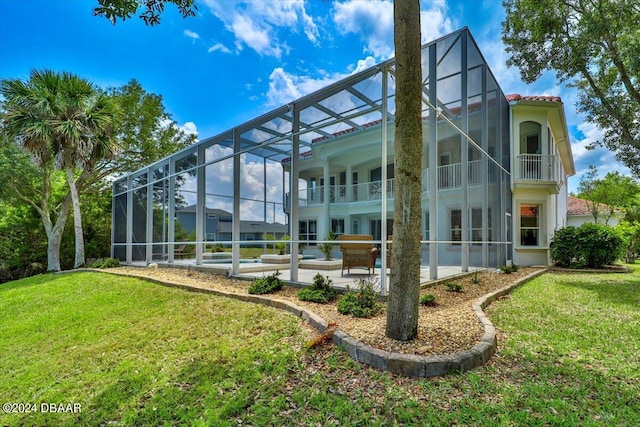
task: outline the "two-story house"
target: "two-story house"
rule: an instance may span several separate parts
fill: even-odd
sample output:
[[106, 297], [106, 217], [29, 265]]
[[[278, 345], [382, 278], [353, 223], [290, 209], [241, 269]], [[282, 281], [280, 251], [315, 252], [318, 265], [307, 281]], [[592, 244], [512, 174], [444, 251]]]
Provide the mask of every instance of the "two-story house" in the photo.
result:
[[[384, 265], [388, 238], [393, 235], [394, 201], [402, 196], [394, 185], [395, 65], [393, 58], [291, 102], [215, 136], [208, 138], [114, 182], [113, 255], [128, 262], [162, 259], [172, 263], [172, 246], [178, 242], [179, 230], [192, 229], [195, 263], [202, 263], [205, 247], [215, 234], [206, 215], [213, 209], [223, 209], [231, 214], [231, 240], [233, 248], [233, 275], [239, 272], [239, 248], [248, 243], [242, 240], [241, 224], [248, 220], [287, 224], [291, 252], [303, 247], [306, 254], [318, 253], [315, 244], [327, 239], [328, 234], [370, 234], [381, 250], [380, 265]], [[505, 96], [469, 31], [465, 28], [422, 46], [423, 83], [422, 100], [423, 133], [421, 238], [422, 262], [434, 279], [439, 266], [460, 266], [463, 272], [473, 267], [497, 267], [513, 262], [522, 265], [549, 264], [549, 241], [555, 230], [566, 223], [567, 197], [567, 177], [575, 174], [562, 101], [557, 97]], [[190, 208], [189, 224], [181, 224], [180, 209]], [[297, 281], [298, 262], [290, 261], [290, 278]]]

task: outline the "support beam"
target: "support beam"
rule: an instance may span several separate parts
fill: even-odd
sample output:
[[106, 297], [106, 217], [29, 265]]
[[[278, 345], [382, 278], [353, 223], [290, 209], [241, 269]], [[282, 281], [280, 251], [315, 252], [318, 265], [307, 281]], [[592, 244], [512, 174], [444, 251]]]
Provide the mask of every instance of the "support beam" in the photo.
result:
[[381, 161], [382, 189], [383, 193], [381, 197], [381, 289], [381, 295], [388, 295], [387, 276], [386, 270], [387, 248], [387, 237], [389, 233], [387, 229], [387, 197], [388, 193], [387, 188], [388, 183], [387, 180], [388, 133], [388, 64], [382, 69], [382, 112], [381, 135]]
[[233, 133], [234, 145], [233, 170], [233, 211], [232, 234], [232, 270], [231, 274], [235, 276], [239, 274], [240, 246], [240, 191], [241, 181], [240, 177], [241, 167], [241, 156], [240, 152], [241, 140], [240, 132], [237, 128]]
[[461, 253], [461, 266], [462, 272], [469, 272], [469, 244], [468, 242], [471, 238], [469, 224], [469, 216], [470, 212], [468, 198], [468, 143], [467, 139], [464, 135], [468, 135], [468, 119], [467, 68], [467, 34], [463, 32], [461, 40], [461, 118], [460, 127], [463, 133], [460, 137], [461, 163], [461, 229], [462, 236]]
[[[441, 238], [438, 234], [438, 225], [439, 219], [437, 199], [438, 195], [437, 151], [437, 110], [432, 108], [429, 112], [429, 135], [428, 139], [429, 161], [429, 234], [431, 242], [429, 246], [430, 281], [438, 279], [438, 245], [437, 241]], [[433, 82], [437, 82], [436, 75], [437, 70], [436, 61], [436, 44], [429, 46], [429, 79]], [[436, 83], [429, 84], [429, 101], [432, 106], [437, 105], [437, 96]]]
[[290, 266], [290, 279], [293, 283], [298, 281], [298, 261], [297, 257], [299, 246], [299, 188], [299, 150], [300, 146], [299, 127], [299, 118], [300, 112], [294, 105], [292, 113], [293, 118], [292, 147], [290, 169], [290, 185], [290, 211], [289, 209], [290, 234], [292, 243], [291, 247]]

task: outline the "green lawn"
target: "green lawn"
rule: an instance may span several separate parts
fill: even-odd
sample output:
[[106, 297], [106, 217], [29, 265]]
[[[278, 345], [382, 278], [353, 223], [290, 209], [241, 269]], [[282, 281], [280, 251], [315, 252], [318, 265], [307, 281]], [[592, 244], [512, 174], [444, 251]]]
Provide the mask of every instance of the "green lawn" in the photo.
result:
[[512, 296], [492, 305], [488, 313], [500, 331], [499, 353], [483, 368], [469, 373], [433, 379], [407, 379], [360, 366], [332, 345], [309, 351], [300, 349], [305, 336], [298, 319], [273, 309], [102, 274], [84, 273], [40, 276], [0, 286], [0, 392], [3, 402], [30, 403], [80, 403], [82, 412], [74, 414], [58, 413], [0, 414], [0, 425], [181, 425], [287, 425], [298, 424], [329, 425], [640, 425], [640, 270], [630, 274], [582, 275], [545, 274], [515, 291]]

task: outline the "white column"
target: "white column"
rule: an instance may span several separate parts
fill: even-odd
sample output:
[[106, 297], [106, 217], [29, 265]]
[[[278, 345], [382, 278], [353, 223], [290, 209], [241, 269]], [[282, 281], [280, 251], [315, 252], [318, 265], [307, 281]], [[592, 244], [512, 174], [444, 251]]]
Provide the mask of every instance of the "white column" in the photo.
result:
[[330, 189], [331, 191], [330, 182], [330, 161], [331, 160], [327, 159], [323, 167], [323, 179], [324, 183], [323, 190], [323, 207], [324, 229], [321, 235], [320, 240], [324, 240], [328, 234], [331, 229], [330, 218]]
[[153, 248], [153, 186], [152, 182], [151, 169], [147, 167], [147, 193], [146, 216], [146, 261], [147, 265], [152, 262]]
[[290, 280], [294, 282], [298, 281], [298, 266], [297, 257], [299, 245], [298, 243], [299, 237], [299, 217], [298, 213], [299, 207], [299, 134], [299, 111], [297, 105], [294, 103], [292, 115], [292, 141], [290, 171], [290, 212], [289, 216], [290, 220], [290, 234], [292, 243], [291, 247], [290, 268]]
[[381, 169], [382, 181], [381, 214], [381, 295], [388, 295], [387, 276], [386, 270], [387, 248], [387, 236], [389, 232], [387, 229], [387, 163], [388, 125], [388, 68], [386, 65], [382, 72], [382, 113], [381, 136]]
[[198, 167], [196, 171], [197, 186], [196, 199], [196, 252], [196, 265], [202, 265], [203, 253], [205, 237], [206, 205], [206, 200], [205, 195], [206, 189], [204, 160], [205, 155], [205, 151], [202, 145], [199, 145], [197, 151], [197, 163]]
[[241, 158], [239, 153], [241, 148], [240, 141], [240, 133], [238, 129], [234, 129], [233, 134], [234, 146], [233, 169], [233, 212], [232, 235], [232, 275], [236, 275], [239, 273], [240, 245], [240, 188], [241, 182], [240, 178], [241, 166]]
[[[429, 112], [429, 173], [429, 235], [431, 241], [435, 242], [440, 239], [438, 233], [439, 225], [439, 220], [437, 199], [438, 195], [437, 170], [437, 112], [432, 109]], [[429, 80], [431, 84], [429, 86], [429, 103], [434, 106], [437, 105], [436, 78], [436, 44], [429, 46]], [[429, 250], [430, 281], [438, 278], [438, 243], [429, 243]]]

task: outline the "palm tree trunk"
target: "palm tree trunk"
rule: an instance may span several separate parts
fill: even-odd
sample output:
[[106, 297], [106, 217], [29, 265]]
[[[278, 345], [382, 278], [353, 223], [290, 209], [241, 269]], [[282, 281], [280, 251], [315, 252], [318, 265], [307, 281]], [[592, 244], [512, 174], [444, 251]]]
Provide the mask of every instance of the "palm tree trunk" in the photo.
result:
[[421, 102], [422, 85], [420, 33], [420, 0], [394, 0], [394, 40], [396, 56], [396, 85], [395, 166], [395, 183], [393, 244], [386, 329], [386, 335], [391, 338], [406, 341], [417, 337], [420, 281], [421, 192], [422, 135]]
[[40, 214], [47, 237], [47, 271], [53, 272], [57, 272], [61, 270], [60, 254], [60, 250], [63, 233], [69, 213], [70, 201], [68, 195], [58, 210], [56, 222], [52, 223], [48, 206], [48, 201], [45, 197], [41, 202], [41, 206], [34, 205]]
[[47, 256], [47, 263], [48, 261], [47, 271], [52, 272], [57, 272], [61, 270], [60, 257], [60, 249], [62, 237], [62, 229], [58, 229], [48, 235]]
[[85, 262], [84, 243], [82, 222], [78, 192], [72, 168], [68, 167], [65, 169], [72, 199], [74, 219], [75, 250], [75, 255], [74, 268], [78, 268], [84, 266]]

